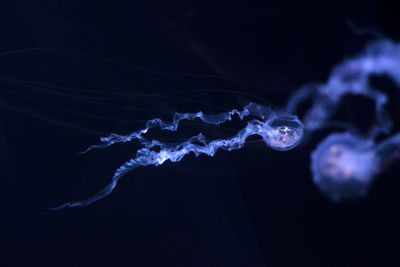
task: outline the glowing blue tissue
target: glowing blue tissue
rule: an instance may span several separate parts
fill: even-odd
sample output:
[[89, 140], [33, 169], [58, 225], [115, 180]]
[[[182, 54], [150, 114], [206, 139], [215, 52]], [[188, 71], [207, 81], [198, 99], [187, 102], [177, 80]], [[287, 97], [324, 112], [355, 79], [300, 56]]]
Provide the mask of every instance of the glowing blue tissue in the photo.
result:
[[370, 185], [376, 175], [377, 175], [394, 160], [399, 158], [400, 154], [400, 132], [376, 145], [372, 140], [362, 138], [348, 133], [335, 133], [330, 135], [318, 145], [311, 155], [311, 169], [313, 176], [313, 181], [322, 193], [335, 202], [344, 201], [361, 197], [367, 194]]
[[[113, 190], [122, 176], [138, 167], [151, 165], [158, 166], [162, 164], [168, 160], [172, 162], [178, 162], [186, 155], [193, 152], [196, 157], [202, 154], [212, 156], [220, 149], [229, 151], [239, 149], [243, 147], [247, 138], [253, 135], [259, 135], [269, 147], [276, 150], [284, 151], [292, 149], [302, 140], [303, 132], [303, 126], [296, 116], [289, 115], [286, 113], [275, 111], [270, 108], [253, 103], [249, 103], [241, 112], [235, 109], [231, 111], [214, 115], [206, 115], [201, 112], [193, 113], [175, 113], [172, 122], [167, 123], [158, 118], [147, 121], [145, 128], [126, 135], [111, 134], [110, 136], [101, 138], [101, 144], [91, 146], [82, 153], [95, 149], [102, 149], [117, 143], [133, 141], [138, 142], [144, 147], [136, 152], [136, 156], [126, 162], [117, 169], [109, 185], [108, 185], [92, 197], [79, 201], [65, 203], [53, 209], [57, 210], [66, 207], [86, 206], [109, 195]], [[236, 114], [241, 120], [245, 117], [256, 117], [257, 119], [248, 120], [247, 126], [231, 138], [227, 139], [207, 140], [205, 136], [200, 133], [181, 143], [165, 143], [152, 139], [147, 139], [144, 135], [151, 129], [157, 128], [168, 131], [177, 131], [179, 124], [182, 120], [193, 120], [198, 119], [207, 124], [218, 125], [231, 120]]]
[[348, 94], [361, 95], [370, 98], [375, 102], [376, 108], [377, 124], [373, 127], [371, 135], [374, 136], [380, 132], [387, 133], [390, 131], [392, 124], [385, 111], [384, 107], [388, 100], [386, 94], [378, 90], [371, 87], [369, 79], [371, 75], [375, 75], [379, 76], [386, 75], [392, 79], [396, 84], [400, 86], [400, 45], [388, 39], [384, 39], [372, 43], [366, 46], [365, 50], [355, 57], [346, 60], [334, 68], [325, 84], [318, 84], [306, 85], [295, 92], [289, 100], [287, 104], [287, 111], [294, 114], [299, 105], [306, 99], [311, 99], [313, 103], [311, 108], [307, 111], [302, 120], [306, 130], [311, 132], [324, 127], [338, 107], [343, 96]]
[[371, 42], [364, 50], [356, 56], [345, 60], [332, 70], [326, 83], [306, 85], [295, 92], [289, 99], [286, 110], [293, 114], [304, 100], [310, 99], [312, 104], [303, 117], [304, 129], [309, 133], [325, 127], [339, 106], [343, 96], [350, 94], [363, 96], [372, 99], [375, 104], [375, 112], [377, 121], [371, 126], [368, 134], [357, 136], [348, 132], [339, 134], [335, 133], [330, 135], [320, 143], [311, 155], [311, 169], [313, 181], [320, 191], [330, 199], [336, 202], [354, 199], [366, 195], [374, 177], [378, 175], [387, 164], [399, 157], [400, 145], [400, 134], [395, 135], [378, 144], [374, 141], [380, 133], [388, 134], [392, 127], [392, 122], [386, 112], [385, 106], [388, 101], [388, 96], [377, 88], [372, 88], [370, 81], [370, 76], [386, 76], [393, 80], [396, 85], [400, 86], [400, 44], [387, 39]]

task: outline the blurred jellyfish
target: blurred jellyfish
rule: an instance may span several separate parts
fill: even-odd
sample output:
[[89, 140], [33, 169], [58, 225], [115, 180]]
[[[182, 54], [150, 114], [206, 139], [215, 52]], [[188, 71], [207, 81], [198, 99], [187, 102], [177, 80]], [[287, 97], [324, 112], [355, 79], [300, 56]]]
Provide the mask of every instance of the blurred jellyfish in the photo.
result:
[[[344, 61], [333, 69], [329, 76], [328, 81], [324, 84], [313, 84], [302, 87], [293, 94], [287, 104], [287, 112], [295, 112], [301, 103], [310, 98], [313, 104], [305, 113], [302, 119], [305, 129], [309, 133], [325, 127], [339, 106], [344, 95], [360, 95], [372, 99], [375, 105], [376, 122], [371, 126], [366, 138], [348, 133], [335, 133], [330, 135], [318, 145], [311, 155], [311, 168], [313, 181], [322, 193], [335, 202], [344, 201], [358, 198], [366, 194], [374, 177], [381, 172], [384, 167], [397, 157], [400, 145], [400, 133], [376, 145], [375, 140], [379, 133], [389, 134], [393, 124], [384, 108], [389, 99], [385, 93], [371, 86], [369, 78], [373, 75], [382, 76], [384, 75], [392, 79], [396, 85], [400, 86], [400, 45], [388, 39], [382, 39], [367, 45], [363, 52], [356, 56]], [[345, 125], [347, 130], [351, 129], [352, 125]]]
[[330, 135], [318, 145], [311, 155], [311, 168], [313, 181], [320, 191], [330, 199], [335, 202], [350, 200], [358, 198], [367, 194], [370, 185], [374, 177], [378, 174], [395, 159], [399, 157], [400, 147], [400, 133], [393, 136], [378, 144], [374, 144], [374, 142], [348, 133], [335, 133]]
[[292, 95], [287, 104], [287, 112], [294, 113], [302, 102], [308, 99], [312, 99], [312, 107], [305, 114], [303, 120], [306, 131], [311, 132], [317, 130], [325, 126], [338, 107], [343, 96], [348, 94], [359, 95], [372, 99], [375, 103], [375, 110], [377, 122], [371, 130], [372, 137], [382, 132], [387, 133], [390, 131], [392, 124], [384, 108], [388, 100], [386, 94], [378, 90], [371, 87], [369, 79], [371, 75], [386, 75], [392, 79], [396, 84], [400, 86], [400, 45], [388, 39], [383, 39], [367, 45], [364, 51], [355, 57], [346, 60], [333, 69], [326, 84], [316, 84], [304, 86]]

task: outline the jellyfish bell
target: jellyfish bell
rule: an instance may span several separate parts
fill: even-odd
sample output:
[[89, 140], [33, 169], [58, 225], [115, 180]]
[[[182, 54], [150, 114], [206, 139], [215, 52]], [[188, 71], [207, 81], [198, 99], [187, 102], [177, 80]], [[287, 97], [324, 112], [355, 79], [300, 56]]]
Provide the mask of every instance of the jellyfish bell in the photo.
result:
[[368, 191], [369, 186], [373, 178], [378, 172], [377, 166], [378, 166], [374, 150], [374, 143], [348, 133], [336, 133], [329, 136], [318, 145], [311, 155], [311, 168], [313, 176], [313, 181], [320, 191], [330, 199], [337, 202], [356, 199], [365, 195]]
[[298, 120], [296, 116], [290, 116], [289, 115], [282, 117], [280, 116], [269, 120], [266, 124], [269, 129], [268, 134], [264, 140], [267, 144], [269, 146], [273, 149], [281, 151], [286, 151], [291, 149], [296, 146], [301, 142], [303, 135], [303, 124]]

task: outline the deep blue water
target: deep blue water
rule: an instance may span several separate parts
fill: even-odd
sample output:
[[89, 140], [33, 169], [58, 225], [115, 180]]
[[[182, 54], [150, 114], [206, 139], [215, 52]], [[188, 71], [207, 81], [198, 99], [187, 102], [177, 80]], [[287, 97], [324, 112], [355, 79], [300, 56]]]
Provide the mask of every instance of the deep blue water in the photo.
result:
[[[0, 266], [38, 266], [42, 264], [56, 266], [202, 266], [399, 266], [400, 234], [398, 211], [400, 203], [399, 166], [395, 164], [377, 178], [367, 197], [349, 203], [335, 204], [326, 199], [311, 182], [309, 154], [331, 129], [319, 132], [294, 150], [285, 152], [273, 151], [260, 142], [251, 143], [243, 149], [231, 152], [221, 151], [213, 158], [188, 156], [178, 163], [167, 163], [159, 167], [140, 168], [125, 176], [110, 196], [87, 207], [52, 212], [47, 209], [65, 202], [88, 197], [106, 185], [116, 168], [133, 156], [138, 147], [134, 144], [124, 144], [83, 155], [76, 154], [110, 132], [127, 133], [143, 126], [146, 120], [157, 117], [168, 120], [175, 111], [214, 113], [242, 107], [250, 102], [267, 103], [281, 108], [293, 92], [304, 84], [315, 81], [325, 81], [332, 67], [343, 59], [358, 52], [374, 36], [366, 28], [398, 41], [400, 37], [396, 7], [388, 1], [241, 1], [70, 1], [4, 1], [0, 6], [0, 52], [29, 48], [53, 48], [58, 50], [34, 50], [0, 56], [0, 166], [2, 210], [0, 220]], [[201, 131], [211, 138], [229, 137], [245, 123], [235, 121], [222, 128], [186, 124], [176, 133], [152, 132], [154, 137], [176, 141], [183, 140]], [[355, 97], [347, 99], [337, 114], [338, 119], [349, 121], [364, 129], [371, 123], [373, 105], [367, 100]], [[400, 110], [399, 92], [390, 81], [378, 78], [375, 82], [391, 96], [389, 110], [396, 125], [400, 125], [398, 117]], [[119, 62], [137, 66], [129, 67]], [[134, 97], [125, 94], [139, 94]]]

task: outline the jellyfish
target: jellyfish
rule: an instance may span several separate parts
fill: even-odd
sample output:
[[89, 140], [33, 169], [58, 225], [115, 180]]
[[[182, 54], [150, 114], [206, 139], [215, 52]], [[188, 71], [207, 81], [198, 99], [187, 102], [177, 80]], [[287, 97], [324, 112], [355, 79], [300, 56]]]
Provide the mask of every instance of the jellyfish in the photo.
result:
[[[109, 184], [93, 196], [83, 200], [65, 203], [52, 209], [57, 210], [67, 207], [87, 206], [98, 200], [102, 199], [111, 193], [117, 185], [119, 179], [129, 172], [139, 167], [152, 165], [157, 166], [161, 165], [168, 160], [172, 162], [178, 162], [185, 156], [192, 152], [197, 157], [200, 155], [207, 155], [212, 157], [219, 150], [225, 150], [229, 151], [239, 149], [243, 147], [247, 138], [254, 135], [260, 136], [267, 146], [275, 150], [282, 151], [290, 150], [301, 142], [303, 134], [303, 126], [296, 116], [291, 115], [277, 111], [265, 106], [254, 103], [249, 103], [241, 112], [235, 109], [231, 111], [214, 115], [206, 115], [200, 111], [196, 113], [175, 113], [172, 122], [165, 122], [158, 118], [153, 119], [148, 121], [145, 128], [134, 132], [128, 135], [111, 134], [110, 136], [100, 138], [101, 144], [91, 146], [81, 153], [86, 153], [94, 149], [102, 149], [121, 142], [137, 141], [143, 146], [134, 157], [123, 164], [117, 169]], [[246, 123], [248, 125], [231, 138], [223, 139], [209, 140], [201, 133], [181, 143], [166, 143], [153, 139], [148, 139], [144, 136], [150, 129], [157, 128], [166, 131], [177, 131], [180, 121], [199, 119], [204, 123], [218, 125], [231, 120], [235, 114], [241, 120], [246, 117], [256, 117]]]
[[380, 76], [385, 75], [389, 77], [400, 87], [400, 44], [394, 42], [388, 39], [381, 39], [367, 45], [363, 52], [352, 58], [345, 60], [333, 69], [329, 76], [328, 81], [324, 84], [311, 84], [304, 86], [298, 90], [290, 97], [286, 107], [289, 113], [295, 113], [300, 103], [308, 99], [312, 99], [312, 104], [311, 109], [307, 110], [302, 120], [307, 131], [312, 132], [324, 127], [337, 109], [343, 96], [351, 94], [364, 96], [373, 100], [375, 104], [375, 111], [377, 120], [375, 125], [371, 129], [370, 135], [372, 138], [380, 133], [389, 133], [392, 123], [385, 109], [388, 98], [385, 93], [374, 88], [370, 84], [369, 78], [373, 75]]
[[[108, 185], [93, 196], [80, 201], [65, 203], [53, 209], [57, 210], [67, 207], [86, 206], [109, 195], [115, 187], [119, 179], [139, 166], [158, 166], [167, 161], [177, 162], [190, 153], [196, 156], [204, 155], [213, 156], [217, 151], [222, 150], [230, 151], [242, 148], [250, 136], [258, 136], [262, 138], [256, 142], [263, 142], [272, 149], [280, 151], [286, 151], [294, 148], [301, 142], [303, 134], [303, 125], [297, 117], [269, 104], [257, 104], [250, 101], [241, 109], [233, 109], [226, 112], [200, 111], [192, 113], [168, 112], [163, 112], [154, 108], [144, 109], [139, 105], [122, 106], [114, 103], [118, 101], [127, 101], [149, 99], [159, 98], [194, 104], [208, 108], [220, 110], [225, 108], [220, 106], [196, 100], [192, 93], [200, 92], [241, 95], [256, 100], [266, 101], [256, 96], [249, 91], [218, 89], [184, 90], [166, 91], [159, 93], [145, 93], [121, 92], [109, 90], [99, 91], [71, 87], [1, 75], [0, 82], [8, 84], [11, 88], [0, 88], [0, 90], [7, 99], [15, 96], [20, 101], [24, 101], [55, 110], [63, 115], [67, 114], [99, 120], [116, 121], [108, 113], [104, 116], [93, 113], [89, 107], [108, 109], [116, 109], [131, 110], [141, 112], [146, 116], [152, 113], [165, 113], [171, 117], [170, 121], [158, 117], [154, 119], [144, 120], [136, 113], [134, 119], [123, 120], [129, 123], [135, 121], [144, 121], [144, 128], [124, 135], [93, 130], [87, 125], [78, 125], [57, 120], [33, 110], [11, 104], [3, 103], [6, 108], [57, 124], [89, 132], [101, 137], [100, 143], [89, 147], [79, 154], [85, 154], [92, 150], [103, 149], [117, 143], [133, 142], [141, 146], [134, 154], [134, 156], [119, 167]], [[171, 77], [221, 80], [225, 83], [242, 86], [230, 78], [218, 75], [184, 74], [155, 71], [117, 61], [75, 52], [50, 48], [32, 48], [1, 53], [2, 57], [26, 54], [33, 56], [37, 54], [43, 55], [67, 55], [86, 60], [115, 65], [157, 77], [161, 76], [171, 80]], [[200, 132], [196, 135], [186, 139], [149, 138], [149, 132], [155, 129], [172, 132], [177, 131], [182, 121], [186, 124], [214, 127], [226, 127], [231, 133], [229, 138], [219, 138], [208, 139], [205, 134]], [[248, 124], [242, 128], [227, 127], [222, 125], [237, 118]], [[86, 111], [67, 107], [72, 102], [80, 102]], [[190, 98], [179, 97], [180, 92], [192, 94]], [[48, 100], [55, 97], [62, 105]]]
[[345, 124], [346, 133], [333, 133], [323, 140], [311, 154], [311, 169], [313, 182], [321, 192], [334, 202], [344, 201], [361, 197], [366, 195], [374, 177], [398, 155], [398, 133], [377, 145], [375, 141], [379, 134], [389, 134], [393, 124], [385, 108], [389, 98], [384, 92], [372, 87], [370, 83], [370, 76], [386, 76], [392, 79], [396, 85], [400, 86], [400, 45], [388, 39], [381, 39], [368, 44], [363, 52], [352, 58], [345, 60], [331, 71], [328, 80], [325, 84], [309, 84], [299, 89], [290, 97], [286, 107], [288, 112], [295, 112], [300, 104], [307, 99], [312, 99], [311, 107], [307, 110], [302, 118], [305, 131], [311, 133], [328, 125], [331, 118], [334, 114], [345, 95], [360, 95], [373, 100], [375, 104], [375, 113], [376, 119], [366, 135], [354, 134], [354, 126]]
[[332, 201], [337, 202], [352, 200], [362, 197], [366, 195], [374, 178], [395, 159], [398, 159], [400, 150], [400, 132], [377, 144], [373, 141], [345, 132], [331, 134], [318, 145], [311, 155], [311, 168], [313, 181], [320, 191]]

